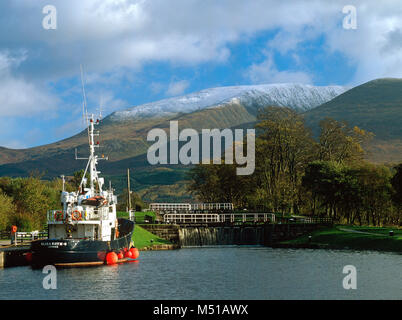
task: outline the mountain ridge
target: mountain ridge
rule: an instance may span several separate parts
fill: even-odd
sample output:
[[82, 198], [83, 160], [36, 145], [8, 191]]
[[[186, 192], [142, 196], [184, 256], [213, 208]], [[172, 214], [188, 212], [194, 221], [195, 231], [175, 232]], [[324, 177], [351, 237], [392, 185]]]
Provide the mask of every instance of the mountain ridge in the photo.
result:
[[254, 104], [285, 106], [304, 111], [308, 110], [330, 100], [346, 91], [348, 87], [338, 86], [316, 86], [293, 83], [281, 83], [279, 84], [270, 84], [239, 86], [218, 87], [206, 89], [181, 96], [159, 100], [112, 113], [108, 118], [113, 121], [118, 121], [135, 118], [140, 119], [152, 117], [158, 117], [173, 116], [179, 113], [190, 113], [204, 109], [224, 107], [228, 103], [237, 102], [249, 108]]

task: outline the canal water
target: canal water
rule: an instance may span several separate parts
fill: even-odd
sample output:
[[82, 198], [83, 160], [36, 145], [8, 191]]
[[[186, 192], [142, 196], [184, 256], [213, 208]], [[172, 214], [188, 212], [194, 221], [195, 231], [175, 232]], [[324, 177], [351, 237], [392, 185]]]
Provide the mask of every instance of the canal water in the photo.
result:
[[[44, 290], [42, 282], [46, 275], [40, 270], [33, 270], [28, 267], [21, 267], [0, 269], [0, 299], [66, 299], [71, 300], [94, 299], [208, 299], [217, 300], [234, 299], [243, 300], [266, 299], [402, 299], [402, 260], [400, 254], [372, 252], [342, 251], [299, 249], [275, 249], [263, 247], [226, 247], [192, 248], [170, 251], [151, 251], [141, 252], [139, 261], [120, 265], [57, 270], [57, 289]], [[345, 276], [342, 269], [347, 265], [353, 265], [357, 272], [357, 289], [344, 290], [342, 282]]]

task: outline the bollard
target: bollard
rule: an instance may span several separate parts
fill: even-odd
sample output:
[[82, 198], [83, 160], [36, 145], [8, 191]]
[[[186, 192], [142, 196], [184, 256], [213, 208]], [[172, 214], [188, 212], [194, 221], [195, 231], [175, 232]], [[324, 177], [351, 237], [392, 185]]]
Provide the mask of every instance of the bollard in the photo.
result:
[[390, 232], [389, 230], [389, 236], [393, 236], [394, 234], [395, 233], [391, 230]]

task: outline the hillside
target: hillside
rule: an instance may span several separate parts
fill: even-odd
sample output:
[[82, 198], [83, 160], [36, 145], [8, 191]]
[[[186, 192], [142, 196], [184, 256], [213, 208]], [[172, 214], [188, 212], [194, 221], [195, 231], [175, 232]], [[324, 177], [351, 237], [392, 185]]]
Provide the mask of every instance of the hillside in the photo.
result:
[[385, 78], [371, 81], [356, 87], [344, 93], [314, 109], [305, 112], [305, 117], [307, 125], [311, 127], [316, 135], [318, 134], [319, 122], [326, 117], [345, 121], [352, 126], [356, 126], [374, 133], [375, 137], [370, 147], [369, 159], [376, 162], [398, 162], [402, 161], [402, 128], [401, 124], [402, 110], [402, 79]]
[[[147, 200], [178, 200], [189, 199], [189, 195], [184, 193], [186, 174], [190, 167], [176, 166], [150, 166], [147, 162], [146, 153], [150, 144], [146, 140], [147, 133], [153, 128], [169, 129], [169, 120], [179, 120], [179, 129], [192, 128], [198, 131], [204, 128], [241, 128], [253, 127], [259, 109], [269, 105], [289, 106], [301, 111], [313, 108], [345, 91], [345, 88], [336, 86], [320, 87], [293, 84], [229, 87], [208, 89], [181, 97], [166, 99], [112, 114], [103, 120], [99, 128], [101, 133], [100, 140], [101, 147], [99, 153], [107, 155], [110, 160], [99, 163], [99, 169], [110, 179], [120, 192], [125, 184], [126, 168], [133, 168], [133, 187]], [[75, 147], [81, 157], [87, 154], [87, 143], [86, 130], [79, 134], [56, 143], [23, 150], [12, 150], [0, 147], [0, 176], [26, 176], [34, 170], [44, 173], [44, 178], [51, 178], [62, 174], [69, 175], [85, 165], [84, 161], [74, 161]]]

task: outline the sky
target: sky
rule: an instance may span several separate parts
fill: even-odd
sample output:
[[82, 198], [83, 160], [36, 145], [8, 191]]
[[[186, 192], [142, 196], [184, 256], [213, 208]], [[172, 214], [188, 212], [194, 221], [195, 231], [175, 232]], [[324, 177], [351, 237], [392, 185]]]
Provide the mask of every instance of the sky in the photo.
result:
[[[354, 1], [270, 0], [59, 0], [1, 0], [0, 8], [0, 146], [17, 149], [37, 146], [68, 138], [84, 129], [82, 118], [82, 93], [80, 65], [83, 66], [88, 109], [94, 112], [101, 106], [104, 115], [145, 103], [219, 86], [278, 83], [286, 82], [319, 85], [341, 85], [354, 86], [378, 78], [402, 76], [402, 7], [399, 0], [376, 1], [372, 0]], [[350, 10], [344, 10], [345, 6], [355, 7], [355, 21]]]

